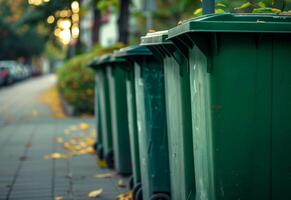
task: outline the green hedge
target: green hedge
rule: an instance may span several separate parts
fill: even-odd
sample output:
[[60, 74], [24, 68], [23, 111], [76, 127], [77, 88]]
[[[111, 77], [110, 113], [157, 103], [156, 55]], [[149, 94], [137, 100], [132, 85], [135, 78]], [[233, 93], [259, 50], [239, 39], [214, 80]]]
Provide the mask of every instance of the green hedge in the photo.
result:
[[76, 56], [69, 60], [64, 63], [64, 65], [59, 68], [57, 72], [58, 80], [57, 84], [59, 92], [66, 102], [71, 105], [74, 109], [74, 114], [78, 115], [83, 114], [89, 114], [93, 113], [94, 109], [94, 96], [95, 76], [94, 71], [87, 66], [90, 61], [97, 56], [100, 56], [104, 54], [113, 52], [113, 51], [122, 47], [122, 45], [118, 44], [109, 48], [104, 48], [96, 47], [91, 51], [87, 53]]

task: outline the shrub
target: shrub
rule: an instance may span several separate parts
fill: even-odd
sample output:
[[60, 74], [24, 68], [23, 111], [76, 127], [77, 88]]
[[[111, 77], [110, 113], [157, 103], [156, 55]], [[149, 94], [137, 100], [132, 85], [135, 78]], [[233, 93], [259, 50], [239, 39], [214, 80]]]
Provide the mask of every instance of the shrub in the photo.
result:
[[122, 47], [120, 44], [118, 44], [109, 48], [104, 48], [96, 47], [91, 51], [87, 53], [76, 56], [71, 59], [67, 61], [58, 69], [57, 73], [58, 79], [57, 85], [60, 93], [64, 100], [74, 108], [74, 114], [78, 115], [83, 114], [89, 114], [93, 113], [94, 109], [94, 96], [95, 76], [94, 71], [87, 66], [90, 61], [97, 56], [100, 56], [104, 54], [113, 52], [113, 51]]

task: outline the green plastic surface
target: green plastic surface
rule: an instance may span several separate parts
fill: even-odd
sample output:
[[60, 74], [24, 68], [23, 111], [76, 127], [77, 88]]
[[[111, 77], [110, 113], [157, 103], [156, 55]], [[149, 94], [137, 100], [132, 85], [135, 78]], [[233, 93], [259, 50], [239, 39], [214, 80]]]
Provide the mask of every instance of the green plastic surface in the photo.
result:
[[127, 95], [128, 115], [129, 128], [130, 136], [131, 154], [133, 162], [132, 163], [133, 169], [134, 185], [137, 185], [141, 183], [141, 177], [140, 162], [139, 147], [138, 132], [137, 123], [136, 102], [135, 92], [134, 79], [134, 72], [133, 68], [127, 72], [127, 79], [126, 83]]
[[169, 30], [169, 38], [170, 38], [183, 34], [181, 33], [198, 32], [246, 32], [255, 33], [253, 32], [262, 33], [275, 33], [273, 32], [282, 33], [291, 33], [291, 27], [290, 25], [291, 21], [291, 17], [286, 15], [266, 14], [256, 14], [258, 15], [250, 14], [236, 14], [225, 13], [221, 14], [212, 14], [199, 17], [188, 20], [184, 22], [184, 23]]
[[149, 199], [155, 193], [170, 193], [169, 157], [168, 152], [168, 142], [166, 124], [165, 106], [164, 87], [164, 77], [161, 65], [156, 62], [151, 56], [135, 64], [135, 83], [137, 107], [137, 113], [139, 136], [142, 181], [143, 191], [143, 199]]
[[[100, 101], [100, 97], [98, 84], [98, 76], [96, 75], [95, 92], [95, 109], [96, 123], [97, 141], [97, 147], [98, 149], [102, 149], [103, 147], [102, 128], [102, 122], [101, 117], [102, 117]], [[105, 156], [103, 155], [99, 155], [103, 158]]]
[[151, 49], [156, 56], [161, 59], [165, 78], [165, 96], [167, 120], [168, 139], [171, 181], [171, 199], [182, 199], [195, 200], [195, 186], [194, 165], [192, 135], [191, 107], [190, 84], [190, 78], [188, 70], [188, 63], [186, 58], [174, 46], [172, 42], [167, 40], [168, 35], [168, 31], [162, 31], [148, 34], [144, 37], [142, 37], [142, 45], [147, 45], [149, 49]]
[[[101, 109], [99, 85], [98, 86], [99, 82], [98, 75], [96, 75], [95, 82], [95, 98], [94, 107], [96, 122], [97, 142], [96, 140], [97, 146], [96, 144], [97, 149], [96, 150], [105, 148], [103, 146], [102, 125], [102, 116]], [[88, 64], [88, 68], [89, 67], [95, 70], [95, 71], [97, 74], [99, 70], [97, 70], [96, 65], [96, 63], [98, 59], [98, 57], [96, 57], [92, 62]], [[104, 155], [98, 155], [102, 158], [104, 158]], [[101, 153], [103, 151], [102, 149]]]
[[[122, 67], [123, 62], [114, 62], [107, 66], [106, 69], [107, 77], [109, 81], [110, 104], [111, 116], [111, 122], [113, 137], [114, 154], [115, 164], [115, 168], [118, 173], [126, 175], [132, 173], [131, 161], [130, 144], [129, 135], [128, 120], [127, 107], [126, 84], [126, 73]], [[116, 61], [117, 59], [113, 59]]]
[[140, 48], [140, 46], [135, 46], [131, 47], [124, 48], [118, 51], [114, 52], [114, 56], [121, 59], [125, 59], [125, 61], [122, 65], [127, 74], [126, 84], [128, 115], [129, 132], [130, 138], [131, 155], [132, 159], [133, 175], [134, 184], [135, 186], [141, 183], [141, 179], [140, 158], [139, 143], [138, 134], [137, 121], [136, 104], [136, 100], [134, 74], [134, 68], [133, 63], [130, 58], [139, 56], [144, 54], [141, 53], [144, 52], [146, 56], [146, 54], [151, 53], [145, 48]]
[[[290, 153], [291, 133], [291, 100], [290, 89], [291, 81], [289, 72], [291, 73], [290, 63], [291, 41], [290, 33], [291, 25], [289, 16], [259, 15], [250, 16], [224, 14], [226, 15], [213, 15], [191, 20], [180, 26], [170, 31], [170, 37], [181, 50], [182, 43], [187, 44], [190, 68], [191, 99], [196, 187], [198, 199], [230, 200], [235, 199], [247, 200], [264, 199], [291, 199], [291, 175], [290, 171], [291, 161]], [[225, 19], [237, 19], [231, 21]], [[208, 24], [208, 30], [204, 27]]]
[[133, 45], [135, 46], [131, 46], [123, 48], [118, 51], [117, 50], [114, 54], [116, 58], [120, 58], [120, 59], [124, 58], [128, 58], [132, 57], [133, 58], [143, 56], [147, 56], [152, 55], [148, 48], [138, 45]]
[[120, 66], [125, 61], [110, 54], [100, 57], [96, 62], [97, 68], [100, 68], [105, 73], [103, 78], [106, 79], [106, 86], [108, 94], [106, 94], [107, 99], [106, 100], [106, 107], [109, 103], [109, 107], [107, 115], [110, 116], [110, 127], [112, 134], [112, 140], [114, 155], [114, 163], [116, 171], [120, 174], [125, 175], [132, 173], [131, 161], [128, 124], [127, 111], [126, 82], [126, 73]]
[[141, 37], [141, 45], [153, 45], [168, 44], [172, 44], [172, 42], [168, 40], [167, 41], [168, 35], [168, 30], [164, 31], [160, 31], [151, 33], [149, 33], [145, 36]]
[[110, 102], [109, 97], [109, 84], [107, 79], [106, 74], [104, 69], [99, 69], [96, 75], [96, 78], [98, 82], [97, 86], [98, 86], [99, 97], [100, 101], [101, 124], [102, 130], [102, 139], [104, 156], [109, 155], [113, 150], [112, 134], [111, 125], [110, 107], [109, 102]]

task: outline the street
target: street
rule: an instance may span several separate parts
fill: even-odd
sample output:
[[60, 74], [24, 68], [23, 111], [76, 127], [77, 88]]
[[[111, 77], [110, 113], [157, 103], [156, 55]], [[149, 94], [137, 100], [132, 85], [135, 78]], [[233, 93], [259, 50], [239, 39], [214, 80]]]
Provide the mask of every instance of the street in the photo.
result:
[[[54, 118], [50, 108], [39, 100], [40, 95], [55, 84], [56, 80], [55, 76], [51, 75], [24, 81], [24, 82], [0, 89], [0, 195], [0, 200], [39, 200], [70, 199], [75, 200], [88, 199], [88, 193], [93, 190], [104, 189], [98, 199], [115, 199], [118, 194], [128, 191], [126, 187], [119, 187], [117, 183], [121, 178], [114, 174], [112, 178], [95, 178], [95, 174], [114, 173], [106, 169], [100, 169], [96, 163], [96, 156], [87, 154], [69, 157], [68, 159], [44, 159], [44, 156], [53, 153], [67, 153], [63, 146], [62, 141], [56, 142], [56, 137], [59, 140], [69, 140], [72, 134], [86, 134], [94, 128], [94, 122], [93, 118], [85, 119], [67, 117], [63, 119], [58, 119]], [[81, 122], [89, 125], [91, 128], [83, 132], [77, 128]], [[67, 135], [64, 134], [64, 130], [69, 130], [70, 127], [75, 127], [74, 133]]]

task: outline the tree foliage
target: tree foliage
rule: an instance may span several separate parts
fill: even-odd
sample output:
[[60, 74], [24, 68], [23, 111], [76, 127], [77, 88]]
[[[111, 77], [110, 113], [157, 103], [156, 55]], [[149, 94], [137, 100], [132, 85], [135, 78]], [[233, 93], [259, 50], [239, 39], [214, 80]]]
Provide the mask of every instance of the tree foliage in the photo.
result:
[[0, 1], [0, 60], [7, 59], [17, 59], [21, 57], [25, 58], [27, 60], [34, 56], [37, 56], [43, 53], [47, 42], [52, 34], [53, 28], [52, 26], [48, 26], [46, 22], [47, 17], [49, 16], [57, 10], [65, 8], [70, 6], [70, 1], [65, 0], [51, 1], [45, 4], [38, 6], [30, 6], [27, 0], [16, 0], [10, 1]]
[[[261, 0], [257, 1], [253, 0], [246, 1], [248, 0], [238, 0], [234, 1], [230, 0], [217, 0], [216, 2], [215, 13], [231, 12], [232, 13], [272, 13], [279, 14], [285, 12], [289, 9], [290, 5], [289, 4], [286, 0]], [[201, 6], [194, 11], [194, 16], [198, 16], [202, 14], [202, 11]]]

